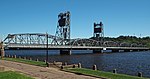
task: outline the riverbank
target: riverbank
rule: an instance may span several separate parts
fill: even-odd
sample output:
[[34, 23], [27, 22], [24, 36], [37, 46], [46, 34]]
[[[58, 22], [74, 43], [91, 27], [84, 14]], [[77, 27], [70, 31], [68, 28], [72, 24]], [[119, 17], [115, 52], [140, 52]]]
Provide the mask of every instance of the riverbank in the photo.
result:
[[[108, 53], [92, 53], [89, 51], [75, 51], [74, 50], [73, 55], [53, 55], [58, 53], [58, 51], [49, 50], [49, 57], [48, 55], [49, 60], [47, 61], [51, 62], [55, 61], [62, 62], [67, 62], [67, 64], [72, 64], [77, 63], [75, 64], [81, 63], [83, 68], [88, 68], [92, 69], [92, 67], [94, 64], [96, 65], [98, 70], [109, 72], [114, 71], [112, 70], [117, 69], [117, 73], [124, 74], [129, 74], [133, 76], [137, 76], [137, 73], [140, 72], [142, 73], [143, 77], [147, 77], [150, 78], [150, 71], [149, 73], [150, 65], [150, 60], [149, 62], [150, 55], [150, 51], [136, 52], [129, 52], [123, 53], [125, 52]], [[25, 58], [29, 60], [31, 58], [36, 61], [36, 59], [40, 59], [38, 60], [44, 62], [44, 61], [46, 58], [46, 51], [44, 50], [9, 50], [8, 52], [8, 50], [4, 53], [6, 53], [6, 56], [14, 57], [14, 55], [16, 55], [18, 59], [20, 57]], [[89, 53], [87, 54], [82, 54], [84, 53]]]
[[[12, 62], [9, 58], [9, 62], [8, 60], [0, 60], [1, 63], [0, 64], [1, 65], [5, 67], [11, 68], [15, 71], [20, 72], [27, 75], [32, 77], [36, 79], [95, 79], [95, 77], [86, 76], [82, 75], [79, 75], [72, 73], [61, 71], [59, 69], [51, 67], [47, 68], [49, 67], [44, 67], [32, 65], [30, 65], [26, 63], [26, 64], [15, 61], [14, 63], [14, 61]], [[12, 60], [15, 60], [15, 58], [12, 58]], [[22, 60], [21, 58], [20, 62]]]
[[3, 58], [3, 60], [12, 61], [22, 63], [33, 65], [37, 66], [46, 67], [47, 67], [47, 66], [45, 62], [39, 61], [37, 59], [37, 61], [25, 59], [19, 58]]
[[146, 78], [140, 77], [132, 76], [121, 74], [114, 73], [101, 71], [88, 69], [82, 68], [71, 68], [67, 69], [64, 69], [64, 71], [73, 73], [83, 75], [91, 76], [99, 78], [112, 79], [148, 79], [150, 78]]
[[[114, 74], [109, 72], [97, 71], [92, 70], [88, 69], [80, 68], [70, 68], [72, 69], [68, 68], [66, 70], [66, 68], [61, 71], [58, 69], [50, 67], [50, 68], [47, 68], [45, 62], [40, 61], [36, 62], [38, 61], [28, 60], [17, 58], [3, 58], [5, 59], [1, 61], [3, 61], [13, 63], [21, 62], [22, 63], [18, 63], [22, 65], [23, 63], [27, 63], [24, 65], [31, 64], [31, 66], [35, 65], [37, 67], [41, 66], [43, 67], [39, 67], [43, 69], [43, 68], [50, 69], [49, 70], [53, 73], [57, 71], [57, 72], [62, 72], [60, 73], [65, 74], [67, 72], [76, 73], [73, 75], [78, 74], [76, 75], [81, 76], [81, 73], [83, 77], [83, 75], [87, 76], [91, 76], [92, 78], [89, 79], [91, 79], [94, 77], [95, 78], [104, 78], [108, 79], [106, 78], [111, 79], [149, 79], [147, 78], [142, 78], [134, 76], [125, 75], [121, 74]], [[55, 71], [54, 72], [50, 70], [52, 69], [53, 71], [54, 70], [57, 70]], [[11, 61], [15, 61], [16, 62], [11, 62]], [[22, 70], [25, 68], [21, 68]], [[44, 73], [45, 71], [45, 69], [44, 69]], [[46, 72], [50, 72], [48, 71], [46, 71]], [[58, 73], [54, 74], [56, 75]], [[39, 70], [42, 71], [43, 71], [43, 70]], [[85, 78], [80, 78], [83, 79]], [[31, 71], [30, 69], [29, 71]], [[80, 75], [78, 75], [79, 73]], [[8, 61], [5, 61], [6, 60]], [[64, 71], [66, 72], [63, 72]]]

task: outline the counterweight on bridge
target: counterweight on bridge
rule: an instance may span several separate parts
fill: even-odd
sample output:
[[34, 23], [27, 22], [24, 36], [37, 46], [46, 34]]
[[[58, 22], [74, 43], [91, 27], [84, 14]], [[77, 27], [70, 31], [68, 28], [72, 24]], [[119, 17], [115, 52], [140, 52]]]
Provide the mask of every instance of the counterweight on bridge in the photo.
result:
[[56, 36], [62, 38], [64, 39], [58, 44], [63, 45], [68, 45], [70, 42], [70, 12], [68, 11], [65, 13], [60, 13], [58, 16], [58, 23], [56, 32]]
[[93, 36], [96, 40], [100, 41], [100, 45], [103, 45], [104, 39], [104, 34], [103, 23], [102, 22], [98, 23], [100, 24], [94, 23], [94, 31]]

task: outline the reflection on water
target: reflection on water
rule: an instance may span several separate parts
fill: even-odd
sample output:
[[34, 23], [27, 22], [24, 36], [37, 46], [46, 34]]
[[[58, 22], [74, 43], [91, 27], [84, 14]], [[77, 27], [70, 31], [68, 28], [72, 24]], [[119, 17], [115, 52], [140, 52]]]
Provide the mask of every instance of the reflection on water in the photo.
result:
[[[149, 62], [150, 56], [150, 51], [138, 52], [137, 52], [115, 53], [92, 54], [92, 53], [92, 51], [73, 51], [73, 55], [59, 55], [59, 51], [55, 51], [51, 50], [49, 52], [49, 62], [57, 61], [66, 62], [69, 64], [78, 63], [82, 63], [82, 67], [91, 68], [92, 68], [92, 65], [96, 64], [99, 70], [107, 71], [111, 72], [113, 69], [117, 69], [117, 73], [120, 73], [132, 75], [137, 75], [138, 72], [142, 72], [144, 77], [150, 77], [150, 60]], [[8, 50], [7, 49], [6, 54], [14, 55], [15, 53], [18, 56], [24, 56], [31, 57], [35, 60], [37, 58], [42, 61], [45, 60], [46, 51], [44, 50]], [[91, 53], [91, 54], [82, 54], [84, 53]]]

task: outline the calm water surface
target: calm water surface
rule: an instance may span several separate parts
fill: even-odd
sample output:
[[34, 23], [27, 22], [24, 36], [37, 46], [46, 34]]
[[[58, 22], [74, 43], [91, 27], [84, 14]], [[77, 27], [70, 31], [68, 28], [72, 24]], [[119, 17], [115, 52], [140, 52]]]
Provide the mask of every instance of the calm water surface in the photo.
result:
[[[107, 71], [108, 72], [112, 72], [113, 69], [117, 69], [117, 73], [127, 74], [132, 75], [137, 75], [138, 72], [142, 72], [144, 77], [149, 77], [150, 79], [150, 51], [139, 52], [135, 52], [115, 53], [110, 53], [96, 54], [92, 54], [92, 51], [83, 51], [77, 50], [79, 51], [73, 51], [73, 55], [59, 55], [59, 51], [57, 51], [49, 50], [49, 62], [57, 61], [66, 62], [69, 64], [78, 63], [82, 63], [82, 67], [88, 68], [92, 68], [93, 65], [96, 64], [99, 70]], [[44, 50], [8, 50], [7, 49], [6, 54], [13, 55], [21, 56], [32, 57], [35, 61], [38, 57], [39, 60], [44, 61], [45, 59], [46, 51]], [[89, 53], [87, 54], [82, 54], [84, 53]]]

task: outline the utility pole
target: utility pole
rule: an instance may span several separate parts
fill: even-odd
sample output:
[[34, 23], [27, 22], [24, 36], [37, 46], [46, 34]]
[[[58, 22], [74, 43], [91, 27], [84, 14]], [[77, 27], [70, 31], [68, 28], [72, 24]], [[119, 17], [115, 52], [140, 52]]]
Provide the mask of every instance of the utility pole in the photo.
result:
[[48, 33], [46, 33], [46, 64], [48, 64]]

